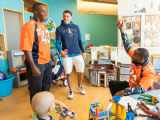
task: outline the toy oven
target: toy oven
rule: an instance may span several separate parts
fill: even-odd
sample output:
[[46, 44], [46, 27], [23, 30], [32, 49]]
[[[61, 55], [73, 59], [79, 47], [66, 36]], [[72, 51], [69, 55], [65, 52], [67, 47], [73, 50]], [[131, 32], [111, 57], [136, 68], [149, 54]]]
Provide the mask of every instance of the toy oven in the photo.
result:
[[[7, 51], [8, 61], [9, 73], [10, 75], [14, 75], [15, 77], [13, 81], [13, 87], [19, 88], [23, 86], [28, 84], [28, 81], [26, 73], [26, 68], [23, 62], [23, 60], [24, 52], [17, 50], [9, 50], [11, 51]], [[13, 68], [18, 70], [13, 72], [9, 71], [12, 69], [14, 69]]]

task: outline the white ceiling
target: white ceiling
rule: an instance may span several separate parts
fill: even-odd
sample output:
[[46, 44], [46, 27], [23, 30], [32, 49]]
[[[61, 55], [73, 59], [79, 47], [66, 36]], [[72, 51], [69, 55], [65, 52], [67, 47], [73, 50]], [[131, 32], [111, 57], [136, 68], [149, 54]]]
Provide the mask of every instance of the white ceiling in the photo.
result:
[[[113, 15], [117, 16], [118, 14], [118, 4], [114, 4], [101, 2], [93, 2], [93, 0], [89, 1], [79, 1], [77, 0], [77, 13], [92, 14], [107, 15]], [[107, 1], [112, 1], [110, 0], [104, 0]], [[114, 1], [116, 0], [112, 0]]]
[[109, 3], [113, 3], [118, 4], [118, 1], [116, 0], [93, 0], [96, 1]]

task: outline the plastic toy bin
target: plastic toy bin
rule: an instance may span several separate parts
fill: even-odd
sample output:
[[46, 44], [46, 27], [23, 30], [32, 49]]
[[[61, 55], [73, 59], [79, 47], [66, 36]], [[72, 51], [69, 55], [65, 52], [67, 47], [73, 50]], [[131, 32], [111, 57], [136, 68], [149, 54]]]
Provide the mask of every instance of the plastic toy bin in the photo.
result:
[[12, 75], [6, 75], [7, 79], [5, 80], [0, 81], [0, 97], [4, 97], [10, 95], [12, 92], [13, 86], [13, 82], [14, 76]]

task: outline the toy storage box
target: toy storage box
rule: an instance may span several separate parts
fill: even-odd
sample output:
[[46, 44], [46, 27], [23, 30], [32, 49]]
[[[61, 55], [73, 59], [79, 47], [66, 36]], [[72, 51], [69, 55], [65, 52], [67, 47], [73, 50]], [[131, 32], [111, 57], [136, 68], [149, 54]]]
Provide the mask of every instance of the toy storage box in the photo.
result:
[[132, 65], [128, 64], [122, 64], [120, 68], [120, 81], [125, 81], [129, 82], [130, 66]]
[[14, 76], [12, 75], [7, 75], [6, 74], [7, 78], [8, 79], [0, 81], [0, 97], [4, 97], [10, 95], [12, 92], [13, 86], [13, 82]]
[[120, 75], [120, 81], [125, 81], [129, 82], [129, 75]]

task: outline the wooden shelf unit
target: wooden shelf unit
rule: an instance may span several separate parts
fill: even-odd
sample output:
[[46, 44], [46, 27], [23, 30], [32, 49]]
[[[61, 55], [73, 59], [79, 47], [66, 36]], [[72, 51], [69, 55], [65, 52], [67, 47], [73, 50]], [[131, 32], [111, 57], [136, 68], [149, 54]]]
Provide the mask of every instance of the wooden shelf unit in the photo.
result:
[[6, 48], [7, 47], [5, 43], [5, 34], [0, 33], [0, 51], [4, 52], [4, 58], [0, 58], [1, 59], [7, 59], [7, 55]]
[[48, 4], [43, 3], [38, 1], [39, 0], [23, 0], [24, 12], [32, 13], [33, 14], [32, 6], [36, 3], [41, 3], [45, 5], [47, 10], [47, 17], [49, 17], [49, 15]]

